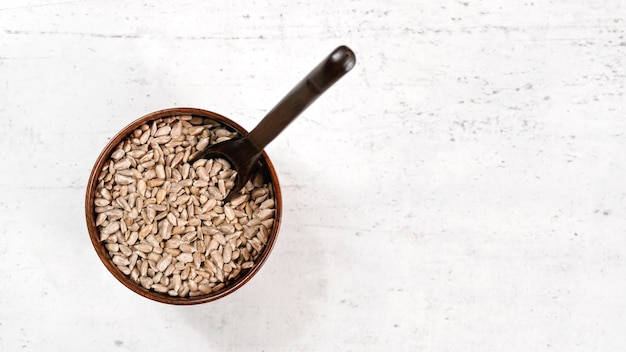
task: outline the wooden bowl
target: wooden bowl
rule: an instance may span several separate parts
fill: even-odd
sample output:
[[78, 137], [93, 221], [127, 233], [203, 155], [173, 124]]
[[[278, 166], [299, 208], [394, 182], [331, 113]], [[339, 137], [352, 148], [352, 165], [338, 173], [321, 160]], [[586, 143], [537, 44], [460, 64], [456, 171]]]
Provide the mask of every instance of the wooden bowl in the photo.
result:
[[275, 243], [280, 225], [282, 210], [282, 199], [278, 179], [274, 167], [265, 152], [262, 153], [261, 163], [266, 178], [273, 186], [275, 202], [274, 222], [267, 243], [251, 269], [242, 270], [239, 276], [223, 288], [209, 294], [192, 297], [177, 297], [171, 296], [146, 289], [121, 272], [112, 261], [104, 245], [100, 240], [95, 220], [96, 218], [94, 202], [99, 174], [116, 146], [138, 127], [147, 122], [158, 119], [182, 115], [189, 115], [212, 119], [237, 131], [242, 135], [248, 135], [247, 131], [239, 125], [226, 117], [209, 111], [192, 108], [172, 108], [151, 113], [138, 119], [127, 126], [111, 139], [97, 159], [90, 176], [87, 187], [85, 200], [86, 222], [91, 241], [98, 256], [104, 265], [116, 279], [129, 289], [142, 296], [152, 300], [168, 304], [181, 305], [189, 305], [210, 302], [229, 295], [247, 283], [260, 269], [269, 255]]

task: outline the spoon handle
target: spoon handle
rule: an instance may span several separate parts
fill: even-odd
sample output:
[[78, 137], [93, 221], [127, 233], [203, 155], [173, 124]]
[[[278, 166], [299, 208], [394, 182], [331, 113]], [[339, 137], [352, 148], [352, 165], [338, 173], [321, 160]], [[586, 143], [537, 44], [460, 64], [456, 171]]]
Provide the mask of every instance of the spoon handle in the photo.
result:
[[246, 137], [250, 143], [260, 151], [276, 137], [291, 122], [323, 93], [349, 71], [352, 69], [356, 62], [355, 56], [351, 49], [345, 46], [341, 46], [336, 49], [316, 67], [283, 98]]

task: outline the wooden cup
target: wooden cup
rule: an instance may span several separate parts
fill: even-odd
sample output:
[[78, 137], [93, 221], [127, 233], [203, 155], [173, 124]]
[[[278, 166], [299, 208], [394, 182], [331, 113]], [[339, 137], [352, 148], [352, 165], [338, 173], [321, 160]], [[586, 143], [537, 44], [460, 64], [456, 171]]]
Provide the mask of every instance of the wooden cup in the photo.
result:
[[97, 159], [91, 173], [86, 190], [85, 205], [86, 221], [90, 239], [99, 258], [112, 275], [125, 286], [136, 293], [151, 300], [174, 305], [189, 305], [210, 302], [226, 296], [237, 290], [250, 280], [260, 269], [267, 259], [275, 243], [281, 222], [282, 202], [280, 187], [274, 167], [266, 153], [262, 152], [261, 163], [261, 168], [266, 178], [273, 186], [275, 205], [274, 223], [269, 235], [268, 241], [253, 267], [242, 271], [236, 279], [229, 281], [225, 287], [209, 294], [191, 297], [176, 297], [146, 289], [121, 272], [111, 260], [107, 250], [99, 238], [99, 233], [95, 224], [96, 215], [94, 207], [94, 202], [99, 175], [103, 167], [108, 161], [115, 147], [119, 145], [134, 130], [143, 124], [157, 119], [183, 115], [189, 115], [212, 119], [239, 132], [243, 136], [249, 134], [246, 130], [228, 118], [209, 111], [192, 108], [172, 108], [151, 113], [138, 119], [127, 126], [111, 139]]

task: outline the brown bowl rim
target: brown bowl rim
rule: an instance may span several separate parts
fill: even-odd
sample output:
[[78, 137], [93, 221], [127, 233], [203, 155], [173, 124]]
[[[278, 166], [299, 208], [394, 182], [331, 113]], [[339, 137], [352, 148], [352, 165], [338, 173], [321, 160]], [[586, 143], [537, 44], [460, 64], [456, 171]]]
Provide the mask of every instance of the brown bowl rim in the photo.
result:
[[92, 169], [86, 189], [85, 204], [86, 219], [87, 227], [92, 244], [100, 260], [114, 277], [125, 286], [137, 294], [157, 302], [175, 305], [191, 305], [211, 302], [231, 294], [251, 280], [261, 268], [269, 256], [274, 246], [280, 228], [282, 211], [282, 198], [278, 178], [274, 166], [264, 150], [262, 154], [262, 162], [266, 167], [273, 186], [275, 201], [275, 213], [274, 224], [267, 243], [263, 251], [252, 268], [233, 283], [214, 293], [192, 297], [175, 297], [151, 291], [134, 282], [120, 271], [111, 261], [108, 254], [99, 239], [99, 235], [95, 223], [95, 211], [93, 201], [95, 197], [95, 191], [98, 181], [97, 179], [104, 164], [109, 158], [114, 148], [130, 133], [142, 124], [155, 119], [185, 115], [192, 115], [211, 118], [236, 130], [243, 135], [249, 134], [243, 127], [226, 117], [210, 111], [196, 108], [181, 107], [160, 110], [142, 116], [125, 127], [110, 140], [99, 155]]

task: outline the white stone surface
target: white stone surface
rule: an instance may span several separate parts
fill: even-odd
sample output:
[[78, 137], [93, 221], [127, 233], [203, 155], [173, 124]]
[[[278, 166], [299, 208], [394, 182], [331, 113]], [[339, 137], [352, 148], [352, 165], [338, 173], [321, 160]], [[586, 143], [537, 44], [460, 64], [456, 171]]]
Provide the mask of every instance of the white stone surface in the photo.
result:
[[[9, 351], [515, 351], [624, 351], [626, 346], [626, 122], [624, 97], [626, 78], [626, 8], [622, 0], [588, 1], [325, 1], [225, 2], [0, 0], [0, 158], [3, 164], [0, 173], [0, 351]], [[131, 121], [152, 111], [175, 106], [201, 107], [231, 117], [249, 129], [308, 71], [340, 43], [353, 47], [358, 61], [353, 71], [327, 92], [266, 149], [279, 172], [284, 198], [284, 220], [276, 247], [262, 271], [242, 289], [218, 302], [192, 307], [175, 307], [148, 301], [125, 288], [108, 273], [93, 251], [84, 222], [84, 190], [92, 165], [109, 138]]]

